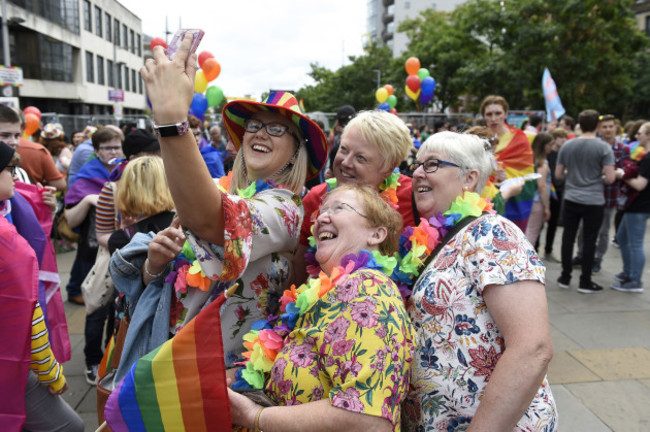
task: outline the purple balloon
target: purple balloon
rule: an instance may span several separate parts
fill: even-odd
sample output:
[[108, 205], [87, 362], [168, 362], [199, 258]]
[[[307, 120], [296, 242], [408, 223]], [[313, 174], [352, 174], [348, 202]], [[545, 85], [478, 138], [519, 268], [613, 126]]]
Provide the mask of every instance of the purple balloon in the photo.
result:
[[200, 117], [204, 114], [208, 107], [208, 103], [207, 99], [204, 94], [198, 93], [194, 93], [193, 99], [190, 106], [190, 110], [192, 111], [195, 116]]
[[421, 95], [425, 95], [428, 96], [433, 95], [436, 85], [436, 80], [431, 77], [426, 77], [421, 83]]
[[423, 93], [421, 93], [419, 99], [420, 103], [424, 105], [428, 104], [433, 98], [433, 93], [426, 95]]

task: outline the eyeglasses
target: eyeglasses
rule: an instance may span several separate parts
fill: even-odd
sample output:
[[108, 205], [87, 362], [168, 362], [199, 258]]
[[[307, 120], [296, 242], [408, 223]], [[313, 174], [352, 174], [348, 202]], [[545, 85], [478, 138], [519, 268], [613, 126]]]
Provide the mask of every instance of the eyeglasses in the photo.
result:
[[351, 211], [356, 213], [363, 218], [367, 218], [367, 216], [361, 213], [349, 204], [345, 203], [339, 203], [329, 207], [321, 207], [318, 214], [323, 215], [329, 213], [330, 216], [337, 214], [344, 210]]
[[423, 162], [418, 162], [414, 163], [410, 166], [411, 172], [415, 172], [421, 165], [426, 173], [433, 173], [437, 171], [439, 167], [444, 165], [456, 167], [461, 168], [461, 166], [454, 163], [441, 160], [437, 159], [429, 159]]
[[5, 170], [9, 171], [12, 177], [16, 176], [18, 167], [13, 165], [7, 165], [5, 168]]
[[[252, 133], [256, 133], [264, 127], [268, 135], [276, 137], [280, 137], [284, 135], [290, 128], [290, 127], [277, 122], [264, 123], [258, 120], [254, 119], [247, 119], [244, 123], [244, 127], [246, 132]], [[296, 134], [290, 133], [294, 136]]]
[[107, 152], [114, 151], [114, 152], [121, 151], [123, 147], [119, 146], [111, 146], [101, 147], [100, 145], [99, 150], [99, 151], [103, 151]]
[[599, 121], [603, 121], [614, 120], [617, 118], [614, 115], [610, 114], [599, 115]]

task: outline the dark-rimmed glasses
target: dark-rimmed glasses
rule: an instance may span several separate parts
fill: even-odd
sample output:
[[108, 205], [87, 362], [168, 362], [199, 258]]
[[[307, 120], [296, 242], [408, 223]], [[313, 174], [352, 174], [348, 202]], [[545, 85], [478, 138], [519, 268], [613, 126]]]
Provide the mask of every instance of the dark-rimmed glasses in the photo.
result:
[[444, 165], [456, 167], [461, 168], [461, 166], [454, 163], [437, 159], [429, 159], [423, 162], [417, 162], [413, 163], [410, 167], [411, 172], [415, 172], [421, 165], [426, 173], [433, 173], [437, 171], [439, 167]]
[[5, 170], [9, 171], [12, 177], [15, 177], [17, 173], [17, 169], [18, 167], [14, 165], [7, 165], [5, 168]]
[[330, 215], [334, 215], [339, 213], [345, 210], [352, 211], [356, 213], [363, 218], [367, 218], [367, 216], [361, 213], [349, 204], [345, 203], [338, 203], [330, 207], [321, 207], [318, 214], [323, 215], [329, 213]]
[[[288, 130], [289, 132], [290, 127], [285, 125], [278, 122], [274, 122], [264, 123], [258, 120], [254, 119], [247, 119], [244, 123], [244, 127], [246, 132], [252, 133], [256, 133], [264, 127], [267, 134], [271, 136], [278, 137], [282, 137]], [[291, 135], [295, 136], [292, 131]]]

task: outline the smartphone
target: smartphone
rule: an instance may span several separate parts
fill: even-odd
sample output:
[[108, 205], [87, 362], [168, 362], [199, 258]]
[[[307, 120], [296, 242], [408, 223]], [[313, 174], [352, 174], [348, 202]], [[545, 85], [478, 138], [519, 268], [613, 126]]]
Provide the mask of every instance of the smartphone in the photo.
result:
[[179, 29], [175, 33], [166, 50], [166, 54], [169, 59], [172, 60], [180, 45], [182, 41], [185, 34], [189, 32], [193, 35], [193, 39], [192, 44], [190, 48], [190, 54], [195, 53], [201, 41], [205, 31], [198, 29]]

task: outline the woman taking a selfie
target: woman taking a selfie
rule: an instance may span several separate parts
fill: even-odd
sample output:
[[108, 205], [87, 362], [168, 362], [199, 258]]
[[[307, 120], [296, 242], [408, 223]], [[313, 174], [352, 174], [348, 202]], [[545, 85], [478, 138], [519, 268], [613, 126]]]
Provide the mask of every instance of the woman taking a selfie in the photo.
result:
[[[242, 351], [241, 336], [250, 330], [251, 323], [277, 310], [277, 300], [286, 287], [291, 270], [291, 256], [297, 244], [303, 212], [299, 196], [305, 181], [318, 175], [326, 157], [326, 138], [318, 126], [301, 112], [295, 97], [285, 92], [272, 92], [264, 102], [234, 101], [224, 106], [223, 117], [226, 128], [238, 152], [231, 177], [220, 179], [218, 188], [214, 183], [188, 128], [187, 118], [194, 91], [194, 79], [197, 68], [197, 55], [189, 53], [192, 37], [186, 35], [173, 59], [169, 60], [161, 47], [155, 47], [153, 56], [141, 71], [151, 101], [156, 131], [159, 135], [166, 175], [180, 221], [202, 271], [213, 282], [207, 290], [190, 290], [183, 300], [186, 322], [197, 314], [204, 305], [236, 281], [240, 282], [233, 299], [227, 303], [221, 315], [226, 364], [236, 361]], [[149, 247], [160, 255], [165, 253], [170, 261], [179, 253], [184, 242], [181, 235], [171, 238], [156, 236]], [[140, 259], [145, 284], [165, 276], [170, 267], [162, 260], [153, 261]]]

